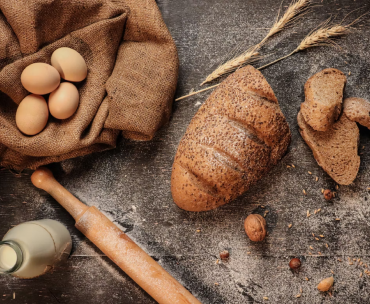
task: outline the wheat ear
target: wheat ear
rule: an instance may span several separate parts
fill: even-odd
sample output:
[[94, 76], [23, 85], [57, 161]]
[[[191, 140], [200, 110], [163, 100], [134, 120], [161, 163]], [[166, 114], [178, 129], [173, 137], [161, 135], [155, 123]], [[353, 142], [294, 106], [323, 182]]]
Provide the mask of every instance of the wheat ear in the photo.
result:
[[278, 20], [275, 23], [265, 38], [260, 42], [260, 46], [262, 46], [266, 41], [268, 39], [296, 21], [298, 18], [302, 17], [304, 12], [307, 13], [307, 9], [309, 8], [311, 4], [311, 0], [298, 0], [296, 1], [291, 3], [284, 15]]
[[258, 51], [265, 43], [268, 39], [285, 28], [290, 25], [295, 21], [308, 9], [311, 4], [311, 0], [294, 0], [290, 5], [284, 15], [280, 19], [278, 18], [268, 33], [263, 40], [254, 46], [250, 48], [242, 54], [228, 61], [224, 64], [220, 66], [209, 75], [201, 85], [202, 85], [211, 81], [218, 78], [223, 75], [229, 73], [242, 66], [256, 61], [262, 57], [259, 55]]
[[[344, 20], [355, 11], [352, 11], [343, 19], [341, 23], [334, 25], [330, 26], [331, 18], [330, 18], [320, 25], [318, 29], [315, 29], [308, 34], [301, 42], [297, 48], [291, 53], [261, 67], [257, 68], [259, 70], [263, 69], [276, 63], [291, 56], [300, 51], [307, 49], [311, 47], [327, 45], [330, 46], [338, 46], [332, 39], [347, 34], [350, 30], [351, 26], [359, 22], [362, 18], [370, 13], [369, 11], [365, 13], [347, 25], [343, 25]], [[210, 87], [203, 89], [181, 97], [176, 99], [175, 102], [186, 98], [217, 87], [221, 84], [217, 84]]]
[[[332, 39], [336, 37], [344, 35], [349, 32], [349, 28], [353, 23], [349, 25], [341, 25], [341, 24], [330, 26], [329, 25], [331, 19], [329, 19], [318, 29], [313, 31], [304, 38], [296, 49], [292, 52], [287, 55], [280, 58], [256, 69], [261, 70], [280, 61], [289, 57], [298, 52], [306, 49], [311, 47], [327, 45], [332, 46], [337, 46], [335, 42]], [[199, 91], [194, 92], [190, 94], [179, 98], [174, 101], [177, 101], [186, 98], [219, 86], [220, 84], [215, 85]]]
[[267, 67], [289, 57], [298, 52], [312, 47], [321, 46], [338, 46], [333, 39], [339, 36], [343, 36], [349, 32], [349, 25], [343, 25], [339, 24], [331, 26], [329, 25], [331, 18], [330, 18], [318, 29], [313, 31], [304, 38], [296, 49], [289, 54], [280, 58], [279, 58], [272, 62], [258, 68], [259, 70]]

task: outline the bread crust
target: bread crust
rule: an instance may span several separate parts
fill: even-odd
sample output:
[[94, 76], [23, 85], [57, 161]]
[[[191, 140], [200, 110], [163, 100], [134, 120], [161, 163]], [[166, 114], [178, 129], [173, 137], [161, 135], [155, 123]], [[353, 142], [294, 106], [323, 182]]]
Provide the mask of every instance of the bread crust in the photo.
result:
[[339, 70], [333, 68], [329, 68], [321, 71], [310, 77], [306, 83], [304, 88], [305, 92], [305, 102], [301, 104], [301, 112], [307, 124], [308, 124], [316, 131], [327, 131], [339, 117], [342, 109], [343, 93], [346, 82], [346, 76]]
[[347, 98], [344, 102], [343, 111], [347, 116], [350, 120], [357, 122], [366, 127], [370, 129], [370, 102], [364, 99], [360, 98], [353, 97], [351, 98]]
[[360, 166], [360, 158], [358, 154], [359, 136], [359, 130], [356, 123], [348, 119], [348, 117], [343, 113], [338, 121], [335, 123], [325, 132], [316, 131], [306, 123], [301, 112], [299, 112], [297, 118], [300, 134], [312, 151], [317, 163], [339, 184], [344, 185], [348, 185], [352, 183], [356, 177]]
[[210, 96], [195, 115], [180, 143], [174, 161], [171, 180], [171, 190], [174, 201], [180, 208], [190, 211], [204, 211], [213, 209], [229, 202], [248, 190], [251, 185], [261, 178], [281, 159], [288, 147], [291, 137], [289, 127], [279, 107], [277, 99], [268, 83], [261, 73], [250, 65], [237, 71], [228, 77]]

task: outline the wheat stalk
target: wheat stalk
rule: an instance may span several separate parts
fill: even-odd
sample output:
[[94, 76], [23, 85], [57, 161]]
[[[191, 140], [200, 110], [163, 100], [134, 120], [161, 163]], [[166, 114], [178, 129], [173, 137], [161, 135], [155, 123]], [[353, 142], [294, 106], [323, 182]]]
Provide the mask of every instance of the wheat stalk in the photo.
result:
[[338, 46], [332, 39], [337, 37], [342, 36], [348, 33], [350, 25], [346, 25], [338, 24], [330, 26], [329, 24], [332, 18], [329, 18], [321, 27], [313, 31], [306, 36], [301, 42], [296, 49], [291, 52], [291, 53], [263, 66], [257, 69], [262, 69], [278, 62], [291, 56], [296, 53], [309, 48], [319, 46]]
[[[296, 49], [287, 55], [280, 58], [272, 62], [258, 68], [256, 69], [260, 70], [276, 63], [280, 61], [289, 57], [298, 52], [312, 47], [328, 45], [326, 46], [338, 46], [333, 40], [333, 38], [347, 34], [349, 32], [349, 28], [353, 23], [346, 25], [339, 24], [330, 26], [329, 24], [332, 18], [329, 18], [321, 27], [313, 31], [306, 36], [301, 42]], [[176, 99], [176, 101], [186, 98], [219, 86], [221, 84], [217, 84], [211, 87], [198, 91], [194, 92], [188, 95]]]
[[[342, 25], [346, 18], [356, 10], [354, 10], [347, 14], [341, 23], [334, 25], [330, 25], [332, 18], [330, 18], [320, 25], [318, 29], [315, 29], [308, 34], [301, 42], [295, 50], [289, 54], [256, 69], [260, 70], [265, 68], [276, 63], [293, 55], [298, 52], [312, 47], [321, 46], [338, 46], [332, 39], [349, 33], [351, 26], [358, 23], [362, 18], [370, 13], [369, 11], [365, 13], [347, 25]], [[181, 97], [176, 99], [175, 102], [186, 98], [217, 87], [221, 84], [217, 84], [210, 87], [192, 93]]]
[[257, 61], [260, 57], [258, 52], [256, 52], [256, 46], [254, 46], [239, 56], [226, 62], [226, 63], [220, 66], [209, 75], [206, 79], [201, 85], [202, 85], [211, 81], [223, 75], [231, 72], [237, 68], [238, 67]]
[[268, 33], [263, 40], [254, 46], [250, 48], [242, 54], [228, 61], [224, 64], [220, 66], [209, 75], [201, 85], [202, 85], [211, 81], [218, 78], [223, 75], [229, 73], [242, 66], [253, 62], [261, 58], [259, 55], [258, 51], [265, 43], [268, 39], [285, 28], [290, 25], [295, 21], [308, 9], [311, 4], [311, 0], [294, 0], [290, 5], [284, 15], [279, 19], [279, 13], [276, 21]]

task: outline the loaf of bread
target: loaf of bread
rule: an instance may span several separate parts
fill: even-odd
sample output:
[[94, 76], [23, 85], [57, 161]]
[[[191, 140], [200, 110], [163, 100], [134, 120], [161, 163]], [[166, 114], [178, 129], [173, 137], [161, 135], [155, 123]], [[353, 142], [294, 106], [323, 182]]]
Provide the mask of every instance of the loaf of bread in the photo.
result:
[[370, 102], [364, 99], [360, 98], [347, 98], [344, 102], [343, 111], [347, 116], [350, 120], [357, 122], [366, 127], [370, 129]]
[[359, 134], [359, 130], [356, 123], [352, 121], [343, 113], [338, 121], [331, 126], [327, 131], [323, 132], [317, 131], [307, 124], [300, 111], [297, 118], [301, 135], [312, 151], [317, 162], [338, 184], [345, 185], [351, 184], [356, 177], [360, 166], [360, 158], [358, 154]]
[[280, 109], [273, 91], [261, 73], [250, 65], [238, 70], [232, 74], [213, 92], [194, 117], [180, 143], [175, 158], [172, 171], [171, 186], [172, 195], [175, 202], [180, 208], [190, 211], [204, 211], [213, 209], [229, 202], [248, 190], [251, 185], [260, 179], [280, 160], [287, 150], [291, 137], [290, 130], [285, 118]]
[[301, 104], [301, 112], [307, 124], [311, 126], [314, 130], [321, 131], [327, 131], [339, 117], [342, 109], [343, 93], [346, 82], [346, 76], [339, 70], [332, 68], [327, 68], [309, 78], [305, 85], [305, 102]]

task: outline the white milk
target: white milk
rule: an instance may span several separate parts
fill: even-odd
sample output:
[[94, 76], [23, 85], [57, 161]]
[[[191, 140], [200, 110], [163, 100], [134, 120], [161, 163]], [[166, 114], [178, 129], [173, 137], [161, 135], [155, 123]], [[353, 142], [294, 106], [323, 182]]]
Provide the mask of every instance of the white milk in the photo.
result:
[[14, 276], [21, 278], [31, 278], [39, 276], [45, 273], [55, 265], [69, 256], [72, 245], [71, 237], [67, 229], [60, 223], [53, 220], [46, 219], [44, 220], [34, 221], [23, 223], [9, 230], [0, 243], [0, 272], [5, 273], [10, 273]]
[[17, 260], [17, 254], [14, 249], [9, 246], [1, 246], [0, 249], [0, 258], [1, 256], [0, 263], [0, 267], [4, 269], [11, 269], [16, 264]]

